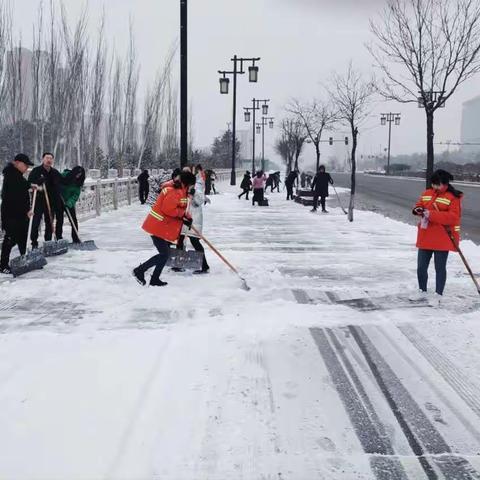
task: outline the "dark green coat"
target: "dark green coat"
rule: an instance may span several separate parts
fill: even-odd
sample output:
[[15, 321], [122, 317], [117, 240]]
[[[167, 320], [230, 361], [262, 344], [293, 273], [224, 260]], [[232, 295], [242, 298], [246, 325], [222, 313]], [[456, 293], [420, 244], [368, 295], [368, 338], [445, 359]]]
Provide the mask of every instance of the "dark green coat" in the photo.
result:
[[[81, 192], [81, 187], [74, 184], [61, 184], [61, 194], [66, 206], [69, 208], [74, 208], [80, 196]], [[62, 176], [65, 178], [70, 171], [67, 169], [62, 172]]]

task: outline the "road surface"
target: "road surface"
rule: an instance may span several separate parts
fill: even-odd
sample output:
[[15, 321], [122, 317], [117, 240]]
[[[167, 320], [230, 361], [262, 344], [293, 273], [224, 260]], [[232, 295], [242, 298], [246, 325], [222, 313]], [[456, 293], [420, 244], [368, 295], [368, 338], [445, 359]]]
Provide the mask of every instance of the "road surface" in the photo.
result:
[[[358, 199], [357, 206], [364, 209], [378, 212], [395, 219], [415, 224], [416, 220], [411, 214], [412, 206], [424, 189], [424, 179], [378, 176], [363, 174], [357, 174], [357, 191]], [[462, 224], [462, 238], [471, 240], [480, 245], [480, 186], [457, 184], [457, 188], [464, 192]], [[348, 188], [350, 184], [350, 174], [344, 173], [336, 173], [332, 175], [337, 185]]]

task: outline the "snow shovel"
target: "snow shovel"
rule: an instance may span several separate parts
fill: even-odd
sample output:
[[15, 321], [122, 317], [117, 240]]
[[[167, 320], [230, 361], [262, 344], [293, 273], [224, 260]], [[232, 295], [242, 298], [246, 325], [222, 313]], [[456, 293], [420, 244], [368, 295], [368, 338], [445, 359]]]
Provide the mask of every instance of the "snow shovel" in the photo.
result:
[[[38, 249], [34, 250], [30, 249], [23, 255], [21, 255], [11, 260], [10, 267], [12, 273], [15, 278], [31, 271], [42, 269], [47, 263], [47, 262], [42, 252]], [[29, 220], [29, 224], [27, 236], [27, 244], [30, 239], [33, 221], [33, 213]], [[32, 211], [35, 211], [35, 206], [37, 194], [37, 190], [35, 189], [33, 194]]]
[[332, 186], [335, 192], [340, 206], [344, 214], [348, 214], [348, 213], [344, 208], [342, 205], [339, 195], [334, 185], [332, 183]]
[[[449, 227], [444, 225], [445, 230], [449, 237], [456, 250], [459, 254], [471, 278], [474, 283], [478, 293], [480, 294], [480, 285], [473, 272], [460, 247], [457, 243], [455, 238]], [[440, 211], [436, 203], [433, 203], [434, 207], [438, 212]]]
[[194, 250], [186, 250], [174, 248], [170, 248], [170, 256], [167, 265], [173, 268], [179, 269], [194, 270], [201, 270], [203, 261], [203, 252], [198, 252]]
[[99, 250], [94, 241], [95, 240], [90, 240], [82, 241], [79, 235], [78, 230], [68, 209], [65, 204], [63, 197], [61, 195], [61, 199], [63, 204], [64, 210], [68, 217], [70, 223], [77, 236], [79, 242], [73, 242], [69, 244], [69, 248], [76, 250], [87, 251], [92, 251]]
[[45, 241], [43, 247], [43, 252], [45, 257], [62, 255], [68, 252], [68, 241], [63, 239], [58, 240], [56, 237], [53, 218], [49, 198], [48, 193], [46, 188], [46, 184], [43, 185], [44, 190], [48, 213], [51, 227], [55, 240]]
[[240, 274], [236, 268], [213, 246], [193, 225], [190, 227], [197, 236], [206, 243], [211, 250], [234, 272], [239, 278], [242, 282], [242, 288], [247, 291], [251, 290], [246, 281]]

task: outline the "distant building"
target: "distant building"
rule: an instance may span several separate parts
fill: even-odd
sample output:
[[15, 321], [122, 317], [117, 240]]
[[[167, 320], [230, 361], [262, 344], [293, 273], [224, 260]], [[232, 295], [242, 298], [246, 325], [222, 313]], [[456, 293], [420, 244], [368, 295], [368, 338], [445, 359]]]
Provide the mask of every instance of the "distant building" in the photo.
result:
[[467, 153], [473, 153], [480, 152], [480, 96], [478, 96], [468, 101], [463, 103], [461, 127], [461, 143], [477, 143], [478, 145], [462, 145], [461, 150]]

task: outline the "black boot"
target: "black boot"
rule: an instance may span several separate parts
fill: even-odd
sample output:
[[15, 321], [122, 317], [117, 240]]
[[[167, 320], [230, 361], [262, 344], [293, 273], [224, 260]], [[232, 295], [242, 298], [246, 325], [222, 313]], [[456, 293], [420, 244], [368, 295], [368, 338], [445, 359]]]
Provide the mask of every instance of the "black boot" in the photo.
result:
[[208, 269], [195, 270], [193, 273], [193, 274], [198, 275], [203, 274], [207, 274], [209, 273], [209, 269], [207, 268]]
[[152, 286], [159, 286], [159, 287], [168, 285], [168, 283], [166, 282], [164, 282], [159, 279], [151, 279], [149, 285]]
[[143, 271], [141, 271], [140, 267], [136, 267], [138, 268], [133, 269], [132, 273], [135, 278], [136, 278], [137, 282], [143, 286], [147, 285], [146, 284], [145, 276]]

